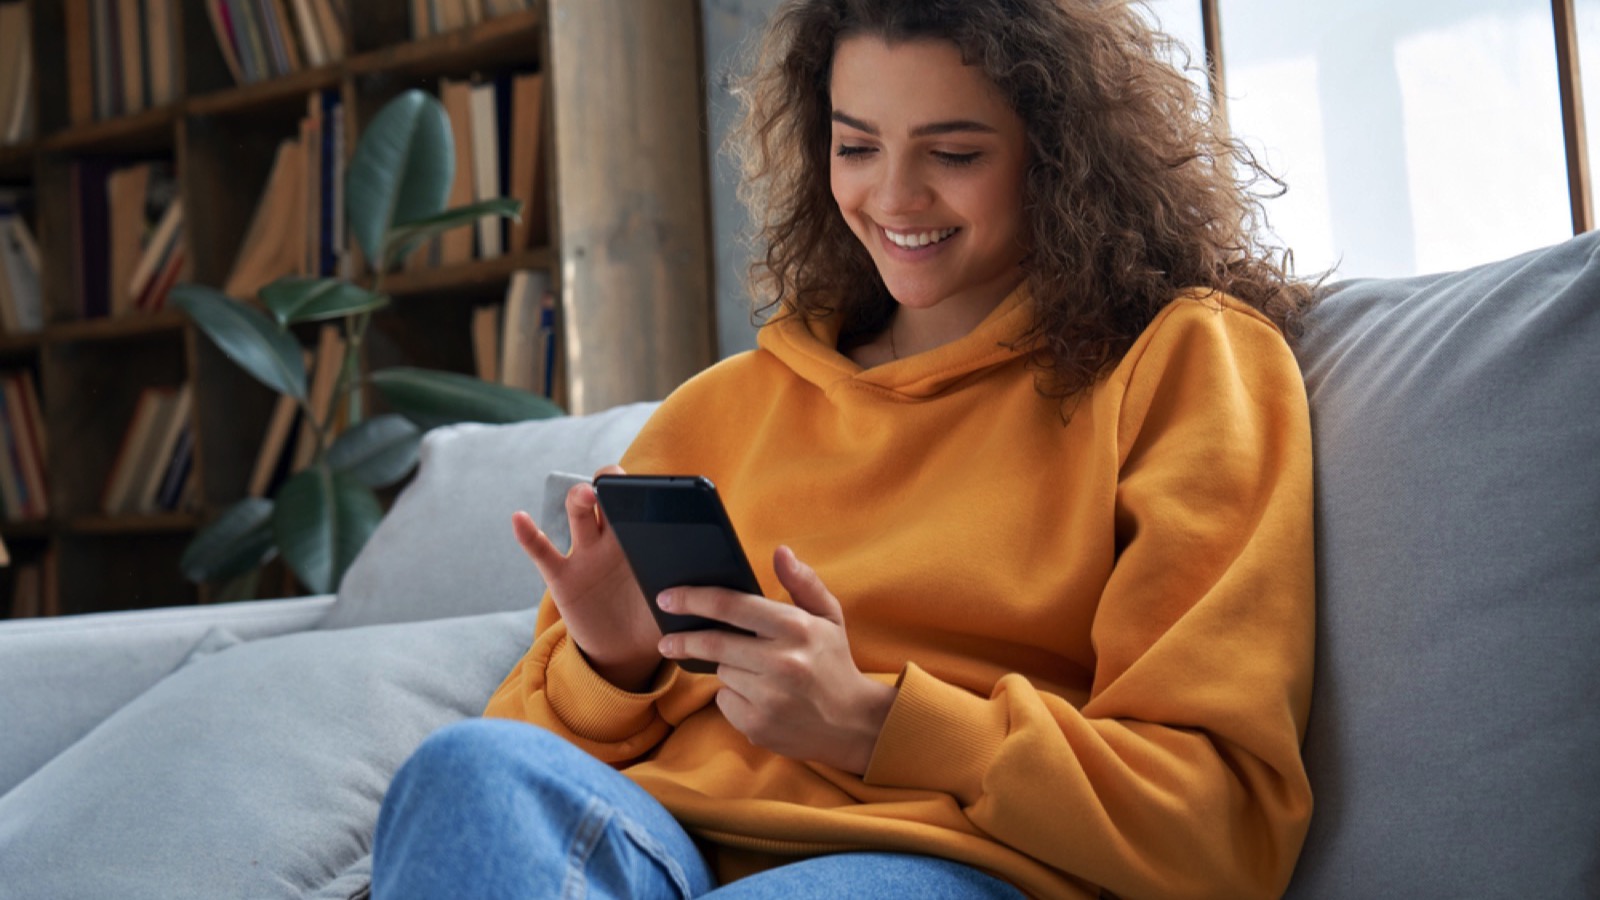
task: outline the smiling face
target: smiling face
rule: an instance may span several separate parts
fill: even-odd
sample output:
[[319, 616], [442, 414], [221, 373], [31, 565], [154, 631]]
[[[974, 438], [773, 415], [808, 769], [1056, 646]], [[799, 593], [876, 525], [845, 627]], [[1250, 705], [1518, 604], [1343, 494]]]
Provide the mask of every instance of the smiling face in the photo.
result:
[[830, 176], [833, 196], [845, 221], [870, 254], [877, 269], [905, 317], [944, 322], [945, 329], [970, 330], [1023, 279], [1020, 263], [1025, 251], [1023, 201], [1028, 152], [1024, 124], [980, 68], [965, 65], [955, 44], [935, 39], [888, 43], [875, 36], [852, 36], [838, 43], [831, 72], [832, 138]]

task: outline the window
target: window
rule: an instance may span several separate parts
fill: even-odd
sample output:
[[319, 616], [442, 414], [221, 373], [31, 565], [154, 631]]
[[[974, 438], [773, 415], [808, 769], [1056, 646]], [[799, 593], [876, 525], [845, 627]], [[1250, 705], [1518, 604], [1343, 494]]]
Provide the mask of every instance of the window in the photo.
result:
[[[1304, 276], [1335, 267], [1335, 277], [1392, 276], [1460, 268], [1560, 241], [1574, 232], [1553, 6], [1546, 0], [1351, 0], [1336, 4], [1304, 0], [1155, 0], [1150, 11], [1170, 33], [1191, 45], [1203, 41], [1202, 13], [1210, 6], [1217, 17], [1226, 111], [1230, 127], [1288, 186], [1287, 194], [1266, 202], [1269, 224], [1280, 242], [1294, 251], [1297, 270]], [[1580, 47], [1600, 54], [1600, 0], [1576, 0]], [[1587, 95], [1600, 97], [1600, 58], [1591, 63]]]

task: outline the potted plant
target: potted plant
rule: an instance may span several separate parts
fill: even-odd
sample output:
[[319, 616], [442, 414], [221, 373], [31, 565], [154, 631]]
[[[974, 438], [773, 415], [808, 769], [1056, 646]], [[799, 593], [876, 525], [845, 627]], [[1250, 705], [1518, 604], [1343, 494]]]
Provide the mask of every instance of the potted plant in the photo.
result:
[[[539, 395], [454, 373], [395, 366], [363, 375], [364, 339], [373, 313], [391, 303], [383, 291], [384, 275], [419, 244], [449, 229], [471, 225], [485, 215], [517, 217], [521, 202], [502, 197], [448, 210], [444, 209], [456, 162], [447, 115], [436, 98], [412, 89], [386, 104], [363, 133], [347, 169], [345, 201], [349, 225], [370, 270], [363, 279], [284, 277], [259, 292], [263, 310], [204, 285], [182, 284], [173, 289], [174, 301], [229, 358], [270, 389], [295, 399], [317, 441], [313, 462], [287, 479], [271, 498], [246, 498], [233, 504], [197, 533], [179, 562], [186, 577], [195, 582], [231, 582], [234, 593], [279, 554], [309, 591], [331, 593], [384, 514], [375, 490], [396, 483], [415, 467], [422, 430], [456, 421], [506, 422], [560, 415], [561, 409]], [[342, 319], [347, 345], [330, 410], [319, 421], [308, 400], [308, 381], [300, 345], [290, 330], [295, 324]], [[394, 412], [367, 418], [362, 405], [362, 386], [371, 385]], [[348, 429], [330, 440], [340, 405]]]

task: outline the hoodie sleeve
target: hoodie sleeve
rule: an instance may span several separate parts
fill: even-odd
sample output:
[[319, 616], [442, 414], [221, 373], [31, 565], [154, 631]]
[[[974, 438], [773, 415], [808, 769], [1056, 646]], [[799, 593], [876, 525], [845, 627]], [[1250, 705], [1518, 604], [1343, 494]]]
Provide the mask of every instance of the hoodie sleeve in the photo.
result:
[[[619, 765], [639, 758], [665, 739], [682, 719], [713, 700], [716, 688], [715, 678], [683, 672], [675, 663], [664, 662], [646, 692], [634, 693], [618, 688], [594, 670], [568, 634], [557, 607], [546, 590], [539, 609], [532, 646], [495, 691], [485, 708], [484, 716], [528, 721], [557, 733], [604, 762]], [[671, 462], [658, 458], [660, 450], [674, 443], [661, 435], [681, 429], [683, 400], [670, 398], [650, 417], [620, 463], [630, 472], [669, 471]]]
[[966, 691], [910, 663], [864, 778], [873, 785], [943, 791], [955, 798], [975, 827], [1033, 858], [1125, 897], [1271, 897], [1285, 890], [1308, 825], [1311, 797], [1299, 750], [1309, 704], [1313, 646], [1312, 471], [1308, 408], [1299, 369], [1277, 329], [1243, 307], [1180, 301], [1157, 319], [1102, 389], [1119, 392], [1115, 566], [1099, 600], [1090, 636], [1097, 656], [1089, 698], [1080, 707], [1038, 689], [1021, 675], [1003, 676], [986, 696]]

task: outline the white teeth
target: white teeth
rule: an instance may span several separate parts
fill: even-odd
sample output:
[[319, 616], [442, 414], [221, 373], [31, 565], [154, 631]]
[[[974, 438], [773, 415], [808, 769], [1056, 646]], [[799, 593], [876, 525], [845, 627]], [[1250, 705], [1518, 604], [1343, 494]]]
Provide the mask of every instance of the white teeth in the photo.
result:
[[885, 229], [884, 233], [892, 243], [903, 248], [910, 249], [915, 249], [945, 240], [956, 232], [958, 228], [949, 228], [940, 230], [903, 234], [899, 234]]

